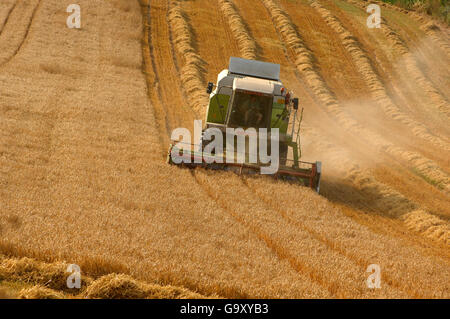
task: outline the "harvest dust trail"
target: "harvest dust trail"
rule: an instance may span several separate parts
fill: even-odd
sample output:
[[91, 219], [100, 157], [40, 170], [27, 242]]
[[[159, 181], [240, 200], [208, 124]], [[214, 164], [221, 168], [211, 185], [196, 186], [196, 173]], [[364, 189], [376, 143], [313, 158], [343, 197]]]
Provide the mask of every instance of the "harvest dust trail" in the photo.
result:
[[[403, 40], [395, 30], [388, 24], [383, 17], [381, 20], [381, 29], [382, 31], [394, 50], [403, 58], [403, 62], [412, 79], [422, 88], [436, 107], [439, 110], [448, 117], [450, 118], [450, 104], [439, 90], [428, 80], [419, 67], [415, 58]], [[356, 0], [346, 0], [350, 3], [364, 10], [365, 10], [365, 5]], [[421, 123], [413, 121], [409, 125], [406, 121], [409, 119], [402, 120], [406, 125], [413, 127]], [[422, 131], [426, 129], [420, 125], [416, 127], [419, 131], [415, 134], [424, 134]], [[436, 141], [428, 137], [426, 138], [432, 142], [437, 143], [438, 141]], [[444, 149], [448, 150], [448, 145], [446, 142]], [[441, 145], [443, 141], [439, 141]]]
[[139, 1], [143, 11], [144, 27], [144, 41], [143, 50], [144, 74], [146, 74], [146, 80], [149, 97], [154, 108], [154, 116], [156, 120], [156, 127], [159, 133], [159, 138], [161, 149], [161, 153], [163, 156], [166, 150], [165, 145], [169, 143], [167, 136], [170, 129], [168, 116], [162, 104], [161, 94], [159, 88], [159, 75], [157, 71], [155, 63], [154, 48], [152, 41], [152, 36], [151, 21], [152, 23], [150, 1], [146, 2], [147, 1]]
[[[335, 245], [339, 247], [335, 250], [339, 253], [348, 258], [352, 260], [362, 267], [366, 267], [371, 263], [366, 260], [361, 259], [363, 258], [358, 258], [345, 250], [342, 245], [341, 247], [333, 241], [320, 235], [320, 233], [308, 228], [301, 224], [289, 219], [283, 211], [281, 211], [276, 207], [272, 205], [272, 209], [279, 212], [289, 223], [293, 223], [300, 228], [307, 231], [311, 235], [317, 240], [321, 241], [324, 244], [331, 249], [334, 249]], [[394, 285], [399, 288], [400, 284], [394, 280], [388, 280]], [[408, 200], [402, 197], [401, 201], [405, 202], [410, 208], [414, 204], [408, 204]], [[410, 291], [410, 296], [419, 296], [417, 292]], [[361, 172], [357, 173], [355, 169], [352, 174], [361, 175]], [[321, 138], [317, 138], [314, 140], [325, 140], [322, 136]], [[411, 290], [403, 286], [403, 291]], [[243, 186], [248, 187], [248, 183], [245, 181]], [[330, 149], [330, 145], [328, 145], [326, 149]], [[263, 197], [259, 197], [263, 200], [267, 203]], [[386, 205], [382, 208], [386, 211]], [[366, 177], [360, 179], [363, 180], [368, 178]], [[380, 206], [383, 206], [382, 203], [380, 203]], [[390, 204], [389, 206], [388, 210], [390, 210]], [[400, 196], [398, 194], [394, 196]], [[383, 202], [382, 199], [380, 202]], [[295, 196], [292, 197], [295, 198]]]
[[403, 160], [425, 177], [424, 179], [431, 181], [446, 192], [450, 192], [450, 178], [437, 164], [417, 153], [406, 150], [401, 147], [395, 145], [376, 133], [369, 130], [361, 125], [354, 119], [344, 112], [337, 101], [316, 69], [312, 52], [305, 45], [286, 12], [273, 0], [262, 0], [270, 14], [275, 26], [283, 36], [284, 39], [294, 52], [297, 57], [296, 64], [299, 70], [304, 76], [305, 80], [326, 108], [329, 113], [333, 114], [342, 126], [347, 130], [357, 133], [375, 146], [378, 150], [383, 151], [392, 156]]
[[219, 7], [225, 16], [227, 20], [233, 35], [237, 43], [243, 58], [250, 59], [254, 60], [257, 59], [257, 46], [247, 27], [241, 17], [232, 0], [218, 0]]
[[8, 19], [1, 31], [0, 40], [0, 67], [13, 59], [18, 54], [27, 38], [29, 32], [32, 25], [33, 19], [41, 3], [41, 0], [24, 0], [17, 3], [8, 17]]
[[[370, 202], [376, 204], [377, 208], [384, 214], [389, 214], [397, 218], [402, 214], [417, 208], [418, 206], [386, 185], [378, 182], [369, 174], [363, 172], [353, 163], [343, 160], [350, 156], [347, 154], [342, 153], [329, 163], [340, 163], [345, 162], [342, 173], [352, 177], [353, 181], [352, 184], [361, 190], [361, 200], [367, 197], [370, 198]], [[428, 249], [430, 246], [430, 242], [425, 242], [420, 238], [409, 232], [405, 232], [405, 225], [401, 225], [400, 221], [389, 220], [385, 218], [379, 218], [375, 225], [373, 219], [368, 220], [363, 212], [349, 215], [355, 219], [364, 224], [375, 231], [387, 234], [386, 227], [389, 227], [390, 231], [395, 231], [399, 236], [408, 240], [411, 244], [415, 245], [419, 244], [424, 248], [428, 248], [422, 251], [426, 256], [432, 252]], [[440, 220], [441, 226], [437, 227], [440, 231], [429, 237], [438, 244], [446, 237], [448, 226], [444, 221]], [[318, 136], [312, 126], [308, 130], [309, 138], [315, 141], [322, 141], [329, 140], [329, 137]], [[323, 152], [328, 158], [330, 150], [336, 146], [332, 144], [321, 147], [322, 143], [314, 142], [314, 148], [316, 151], [320, 148], [327, 151]], [[440, 256], [440, 253], [433, 250], [433, 255]], [[347, 201], [351, 203], [352, 199], [347, 197]], [[329, 171], [336, 169], [329, 167]], [[399, 203], [405, 203], [405, 205], [399, 205]], [[374, 207], [368, 207], [370, 211]], [[287, 55], [285, 59], [290, 60]], [[301, 79], [297, 78], [302, 84]], [[327, 162], [326, 167], [330, 166]], [[350, 194], [347, 196], [355, 196]]]
[[431, 134], [427, 128], [421, 123], [410, 117], [404, 113], [396, 106], [388, 95], [382, 82], [373, 67], [370, 60], [357, 40], [329, 10], [325, 8], [317, 1], [313, 1], [311, 4], [323, 18], [326, 22], [339, 36], [344, 46], [350, 53], [361, 74], [371, 91], [374, 99], [387, 115], [409, 127], [415, 135], [428, 141], [445, 150], [450, 150], [449, 144], [437, 137]]
[[[411, 213], [418, 214], [427, 219], [432, 216], [424, 211], [417, 203], [407, 198], [397, 191], [389, 186], [377, 181], [374, 177], [364, 171], [356, 164], [346, 159], [347, 155], [342, 150], [331, 143], [326, 142], [326, 138], [313, 130], [308, 131], [316, 142], [315, 145], [318, 149], [327, 150], [327, 154], [330, 163], [340, 163], [342, 167], [334, 167], [329, 169], [342, 170], [343, 167], [348, 175], [344, 178], [352, 183], [365, 195], [373, 201], [374, 208], [378, 209], [391, 218], [398, 218], [402, 220]], [[432, 240], [443, 243], [448, 243], [450, 235], [450, 224], [446, 221], [434, 216], [439, 223], [431, 224], [429, 229], [422, 229], [421, 233]], [[405, 223], [406, 227], [411, 229], [410, 225]]]
[[[376, 187], [370, 196], [372, 198], [378, 198], [377, 203], [381, 210], [389, 213], [398, 218], [399, 213], [394, 212], [392, 206], [392, 202], [395, 201], [399, 207], [397, 207], [397, 212], [406, 212], [416, 207], [417, 206], [396, 192], [382, 184], [377, 182], [371, 177], [359, 170], [356, 165], [346, 161], [345, 166], [347, 170], [346, 173], [356, 179], [354, 184], [364, 189], [369, 189], [372, 187]], [[308, 132], [314, 132], [314, 140], [319, 141], [327, 140], [324, 136], [319, 136], [312, 127], [308, 127]], [[344, 154], [340, 154], [336, 159], [330, 162], [342, 162], [342, 159], [348, 157]], [[335, 149], [335, 145], [329, 144], [321, 148], [324, 150], [328, 150]], [[316, 143], [315, 148], [321, 147], [323, 143]], [[290, 61], [290, 58], [285, 51], [286, 60]], [[301, 80], [296, 71], [296, 79], [301, 82]], [[386, 198], [379, 198], [380, 194], [385, 194]], [[439, 236], [430, 236], [434, 239], [439, 239]], [[364, 185], [357, 181], [365, 181]], [[405, 203], [405, 205], [398, 205], [398, 203]], [[404, 206], [404, 209], [400, 208]]]
[[[417, 264], [417, 254], [412, 252], [416, 247], [397, 238], [394, 240], [385, 235], [376, 234], [369, 229], [356, 223], [338, 211], [333, 213], [327, 208], [309, 207], [316, 195], [310, 192], [298, 192], [295, 185], [267, 181], [261, 182], [257, 179], [248, 178], [243, 181], [252, 188], [266, 204], [283, 216], [287, 221], [308, 232], [315, 238], [353, 261], [362, 267], [375, 262], [385, 266], [390, 285], [406, 292], [411, 296], [419, 297], [423, 294], [436, 297], [434, 283], [436, 279], [425, 278], [420, 275], [431, 267], [437, 267], [435, 275], [439, 277], [442, 271], [448, 272], [448, 260], [439, 255], [431, 260], [421, 259], [421, 265]], [[415, 215], [419, 218], [431, 216], [416, 208], [416, 205], [391, 188], [376, 181], [369, 175], [365, 174], [357, 165], [342, 159], [346, 158], [341, 149], [330, 143], [322, 136], [312, 133], [316, 148], [328, 150], [329, 163], [341, 163], [342, 167], [329, 167], [330, 172], [351, 169], [351, 175], [347, 177], [354, 185], [358, 185], [361, 192], [365, 193], [380, 210], [390, 213], [392, 217], [406, 218], [411, 215]], [[430, 233], [424, 235], [429, 238], [445, 245], [449, 242], [450, 233], [449, 224], [432, 215], [434, 223], [430, 225], [421, 225], [422, 231]], [[408, 270], [409, 276], [418, 277], [414, 281], [421, 282], [417, 286], [404, 283], [403, 277], [405, 273], [400, 271], [402, 264], [392, 265], [391, 260], [411, 260], [407, 263], [413, 266]], [[405, 224], [407, 228], [418, 226], [408, 220]], [[379, 249], [381, 242], [383, 249]]]

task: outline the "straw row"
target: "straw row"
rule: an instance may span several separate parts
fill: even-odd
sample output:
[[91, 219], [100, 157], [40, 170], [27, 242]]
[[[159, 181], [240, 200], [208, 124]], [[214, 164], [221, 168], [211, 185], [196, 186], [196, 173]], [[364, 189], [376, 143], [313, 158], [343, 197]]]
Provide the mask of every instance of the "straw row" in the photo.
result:
[[251, 59], [253, 60], [257, 58], [257, 48], [255, 40], [252, 37], [248, 28], [244, 22], [233, 2], [230, 0], [218, 0], [219, 7], [227, 20], [233, 35], [238, 45], [242, 57], [247, 59]]
[[180, 5], [180, 1], [171, 1], [172, 8], [169, 10], [168, 19], [173, 36], [174, 46], [179, 56], [182, 60], [181, 75], [180, 75], [183, 88], [188, 96], [189, 104], [192, 108], [197, 116], [203, 118], [204, 113], [208, 102], [204, 93], [203, 68], [205, 63], [195, 49], [193, 32], [187, 18]]

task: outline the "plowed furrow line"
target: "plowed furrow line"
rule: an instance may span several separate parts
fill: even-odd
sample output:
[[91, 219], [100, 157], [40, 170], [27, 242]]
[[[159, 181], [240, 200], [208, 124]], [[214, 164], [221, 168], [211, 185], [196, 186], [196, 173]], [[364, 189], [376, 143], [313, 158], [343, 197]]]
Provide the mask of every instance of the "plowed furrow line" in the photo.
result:
[[11, 14], [15, 8], [17, 4], [17, 3], [15, 0], [11, 5], [10, 3], [10, 8], [0, 13], [0, 37], [1, 35], [4, 27], [8, 22], [9, 18]]
[[411, 128], [411, 131], [417, 136], [432, 143], [445, 150], [450, 150], [450, 145], [438, 137], [429, 132], [426, 126], [410, 117], [404, 113], [396, 106], [388, 95], [382, 82], [373, 67], [369, 58], [362, 48], [357, 40], [331, 12], [316, 1], [312, 1], [311, 5], [323, 18], [326, 22], [338, 35], [347, 51], [350, 53], [354, 62], [368, 86], [374, 99], [387, 115]]
[[[415, 82], [421, 87], [436, 107], [439, 110], [448, 117], [450, 117], [450, 105], [446, 98], [439, 91], [428, 79], [423, 73], [417, 63], [417, 61], [401, 37], [386, 21], [383, 17], [381, 20], [381, 29], [389, 42], [396, 52], [402, 56], [407, 71]], [[364, 10], [365, 10], [365, 5], [356, 0], [346, 0], [350, 3]], [[448, 149], [447, 145], [446, 149]]]
[[158, 76], [154, 62], [154, 57], [152, 49], [151, 18], [150, 14], [151, 12], [151, 5], [150, 0], [140, 0], [141, 10], [143, 15], [144, 27], [144, 36], [143, 40], [144, 44], [142, 47], [143, 51], [143, 62], [144, 73], [146, 76], [146, 80], [149, 97], [153, 106], [153, 114], [156, 121], [155, 125], [159, 133], [158, 136], [161, 148], [161, 155], [163, 156], [167, 149], [168, 139], [163, 133], [168, 131], [167, 116], [164, 109], [161, 104], [161, 98], [157, 84], [158, 82]]
[[381, 151], [385, 152], [395, 158], [402, 160], [415, 170], [428, 182], [447, 192], [450, 192], [450, 178], [437, 164], [417, 153], [406, 150], [386, 140], [386, 139], [361, 125], [343, 110], [321, 76], [316, 69], [312, 52], [307, 48], [291, 20], [284, 10], [273, 0], [262, 0], [272, 18], [273, 22], [275, 26], [283, 36], [285, 42], [290, 46], [296, 57], [296, 65], [308, 84], [330, 114], [334, 115], [337, 120], [345, 129], [358, 134]]
[[182, 10], [179, 1], [172, 0], [170, 3], [171, 7], [168, 17], [173, 34], [174, 45], [179, 55], [183, 60], [181, 71], [181, 80], [185, 91], [189, 101], [189, 104], [199, 118], [203, 118], [205, 113], [205, 106], [208, 102], [203, 89], [204, 87], [203, 82], [203, 70], [205, 63], [195, 49], [192, 31], [185, 14]]
[[218, 0], [219, 6], [223, 14], [226, 18], [233, 35], [238, 45], [242, 57], [248, 59], [257, 59], [257, 47], [255, 42], [243, 20], [235, 6], [232, 0]]
[[[3, 66], [13, 59], [20, 51], [29, 33], [35, 15], [41, 3], [41, 0], [29, 0], [27, 1], [19, 1], [10, 15], [7, 23], [2, 30], [2, 33], [0, 37], [0, 66]], [[25, 21], [25, 25], [20, 23]]]

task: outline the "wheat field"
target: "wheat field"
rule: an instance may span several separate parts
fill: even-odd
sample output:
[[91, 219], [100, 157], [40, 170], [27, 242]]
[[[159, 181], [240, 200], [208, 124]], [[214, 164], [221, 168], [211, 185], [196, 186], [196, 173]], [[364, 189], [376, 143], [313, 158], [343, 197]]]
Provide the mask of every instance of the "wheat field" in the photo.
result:
[[[69, 29], [66, 25], [68, 0], [7, 0], [0, 2], [0, 297], [27, 298], [450, 298], [450, 74], [450, 28], [425, 16], [380, 2], [382, 18], [381, 29], [366, 27], [366, 2], [358, 0], [152, 0], [80, 0], [82, 29]], [[298, 96], [305, 113], [302, 125], [302, 153], [305, 160], [322, 160], [323, 170], [320, 195], [307, 188], [267, 177], [239, 176], [229, 172], [181, 169], [165, 163], [172, 130], [179, 127], [193, 128], [193, 119], [203, 119], [208, 101], [205, 91], [207, 81], [215, 82], [218, 73], [227, 67], [229, 56], [251, 58], [281, 64], [281, 81]], [[67, 264], [79, 264], [83, 278], [82, 288], [75, 293], [65, 288]], [[381, 289], [367, 288], [368, 265], [379, 264], [381, 271]]]

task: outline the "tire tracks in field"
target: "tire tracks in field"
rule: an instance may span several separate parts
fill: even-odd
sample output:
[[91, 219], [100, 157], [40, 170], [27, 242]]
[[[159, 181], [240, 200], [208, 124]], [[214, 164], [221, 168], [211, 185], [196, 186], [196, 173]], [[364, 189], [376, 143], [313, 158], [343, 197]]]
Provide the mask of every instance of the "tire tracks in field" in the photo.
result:
[[144, 24], [143, 55], [143, 73], [145, 74], [149, 98], [151, 101], [153, 106], [153, 114], [156, 121], [156, 128], [159, 133], [158, 136], [160, 143], [162, 157], [165, 150], [164, 146], [168, 139], [161, 132], [168, 132], [168, 117], [161, 104], [161, 95], [158, 89], [159, 77], [156, 71], [155, 59], [154, 59], [151, 29], [151, 19], [150, 14], [151, 4], [151, 0], [139, 0], [143, 17]]
[[315, 94], [323, 104], [327, 112], [334, 115], [338, 122], [348, 131], [357, 133], [379, 150], [384, 152], [407, 163], [420, 176], [427, 182], [437, 187], [447, 193], [450, 192], [450, 178], [435, 162], [415, 152], [409, 151], [395, 145], [378, 134], [364, 127], [342, 109], [337, 100], [326, 84], [322, 77], [316, 69], [313, 54], [306, 46], [287, 13], [273, 0], [261, 0], [266, 7], [271, 17], [275, 27], [282, 35], [285, 42], [290, 46], [296, 57], [296, 66], [303, 75], [307, 83]]
[[[7, 47], [5, 48], [0, 43], [0, 47], [4, 53], [2, 55], [0, 52], [0, 67], [4, 66], [8, 63], [19, 53], [23, 46], [27, 38], [37, 11], [38, 11], [41, 4], [41, 0], [19, 1], [12, 11], [9, 17], [8, 16], [8, 22], [14, 21], [20, 21], [24, 17], [28, 22], [18, 39], [12, 39], [7, 39], [6, 44], [4, 39], [0, 38], [1, 43]], [[5, 24], [4, 28], [3, 26], [1, 37], [5, 37], [5, 28], [9, 28], [9, 24]], [[11, 27], [12, 29], [6, 31], [16, 35], [19, 31]], [[11, 51], [12, 44], [14, 41], [15, 40], [16, 48]], [[34, 6], [27, 2], [36, 2]], [[13, 17], [17, 12], [18, 17]], [[11, 18], [16, 18], [12, 20], [9, 20]], [[11, 37], [13, 35], [6, 35]], [[24, 14], [21, 14], [23, 10]]]
[[[143, 72], [146, 76], [149, 98], [153, 107], [153, 115], [156, 121], [156, 128], [158, 133], [158, 137], [161, 148], [161, 154], [164, 158], [167, 151], [168, 145], [168, 137], [163, 133], [168, 131], [170, 125], [168, 116], [164, 108], [162, 107], [163, 103], [163, 98], [159, 89], [159, 78], [158, 69], [155, 63], [155, 59], [153, 50], [151, 15], [151, 0], [138, 0], [141, 10], [143, 16], [144, 28], [143, 50], [144, 68]], [[203, 291], [202, 287], [196, 285], [194, 281], [191, 282], [187, 280], [189, 287], [198, 291]], [[169, 285], [174, 280], [166, 280]], [[243, 295], [236, 291], [236, 295], [241, 296]], [[184, 283], [186, 286], [186, 279]]]
[[324, 7], [317, 1], [312, 1], [310, 4], [322, 17], [326, 22], [338, 35], [344, 47], [350, 54], [361, 75], [369, 88], [374, 99], [383, 110], [385, 114], [409, 127], [416, 136], [425, 140], [445, 150], [450, 150], [449, 144], [431, 133], [426, 126], [405, 114], [399, 109], [391, 99], [385, 89], [385, 86], [382, 82], [379, 76], [375, 70], [368, 56], [357, 39], [329, 10]]
[[200, 180], [197, 172], [193, 171], [191, 172], [197, 183], [206, 193], [207, 195], [240, 224], [246, 228], [270, 249], [279, 260], [283, 260], [288, 262], [292, 269], [296, 271], [301, 276], [307, 276], [310, 280], [329, 292], [330, 296], [335, 296], [339, 298], [346, 298], [347, 293], [339, 289], [337, 283], [330, 284], [330, 282], [325, 280], [315, 269], [310, 267], [306, 264], [301, 262], [282, 246], [278, 244], [270, 235], [254, 226], [228, 206], [224, 200], [220, 199], [220, 191], [218, 196], [218, 190], [213, 188]]

